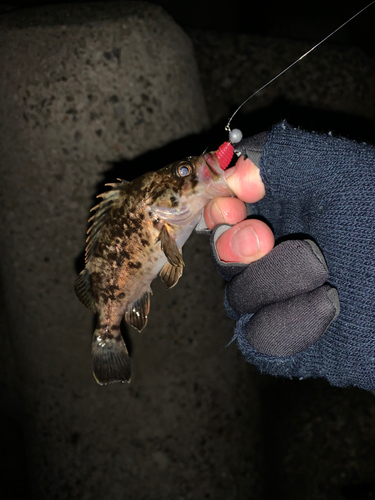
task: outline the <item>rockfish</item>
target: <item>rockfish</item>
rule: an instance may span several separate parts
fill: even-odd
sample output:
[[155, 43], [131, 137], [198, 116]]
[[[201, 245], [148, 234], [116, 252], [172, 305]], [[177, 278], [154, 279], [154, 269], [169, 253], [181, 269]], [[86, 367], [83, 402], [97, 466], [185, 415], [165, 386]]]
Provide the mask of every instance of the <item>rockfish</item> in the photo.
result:
[[191, 156], [171, 164], [155, 172], [149, 172], [130, 182], [119, 179], [119, 183], [107, 184], [113, 189], [98, 196], [103, 200], [91, 210], [96, 212], [90, 219], [85, 258], [85, 268], [78, 277], [74, 286], [75, 292], [81, 302], [97, 315], [97, 322], [92, 341], [92, 361], [94, 377], [99, 384], [130, 381], [131, 369], [127, 348], [120, 331], [120, 324], [123, 317], [128, 324], [141, 331], [146, 325], [150, 308], [151, 282], [159, 275], [169, 289], [176, 285], [182, 274], [184, 264], [181, 249], [200, 220], [203, 208], [212, 199], [219, 196], [234, 196], [225, 182], [224, 172], [220, 167], [216, 153], [208, 153], [201, 156]]

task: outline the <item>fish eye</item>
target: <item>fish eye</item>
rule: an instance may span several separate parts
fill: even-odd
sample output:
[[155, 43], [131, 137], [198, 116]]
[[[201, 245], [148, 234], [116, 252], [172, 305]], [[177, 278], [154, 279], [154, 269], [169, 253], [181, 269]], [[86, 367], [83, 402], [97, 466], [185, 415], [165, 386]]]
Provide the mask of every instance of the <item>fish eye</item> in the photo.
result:
[[185, 177], [189, 176], [193, 171], [193, 166], [189, 163], [191, 162], [183, 161], [177, 165], [175, 172], [177, 176], [182, 178]]

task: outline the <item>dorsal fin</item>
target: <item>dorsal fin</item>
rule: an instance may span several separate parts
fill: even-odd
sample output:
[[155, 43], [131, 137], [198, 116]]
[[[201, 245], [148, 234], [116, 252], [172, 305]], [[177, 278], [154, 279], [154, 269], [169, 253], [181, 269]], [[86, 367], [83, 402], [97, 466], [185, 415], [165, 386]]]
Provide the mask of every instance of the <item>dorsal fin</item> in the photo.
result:
[[112, 207], [114, 202], [118, 199], [121, 191], [123, 191], [129, 182], [121, 179], [117, 179], [121, 182], [115, 183], [109, 183], [104, 185], [112, 187], [112, 190], [103, 193], [98, 195], [97, 198], [102, 198], [102, 201], [91, 209], [90, 212], [95, 211], [95, 214], [88, 220], [91, 224], [87, 232], [88, 235], [86, 240], [85, 259], [85, 264], [89, 261], [94, 252], [98, 242], [99, 234], [102, 228], [106, 218]]

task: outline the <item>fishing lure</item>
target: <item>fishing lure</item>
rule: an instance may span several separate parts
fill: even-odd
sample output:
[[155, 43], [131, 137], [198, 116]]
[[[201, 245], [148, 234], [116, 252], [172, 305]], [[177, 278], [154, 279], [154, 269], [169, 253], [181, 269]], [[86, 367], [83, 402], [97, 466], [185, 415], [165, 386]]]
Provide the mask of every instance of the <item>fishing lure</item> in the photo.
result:
[[225, 129], [229, 134], [229, 141], [224, 142], [218, 149], [216, 153], [220, 167], [224, 170], [228, 167], [232, 159], [234, 151], [232, 144], [235, 144], [241, 141], [243, 136], [242, 132], [238, 129], [231, 130], [230, 125], [233, 118], [246, 103], [256, 95], [294, 66], [342, 28], [363, 12], [368, 8], [375, 3], [375, 0], [374, 0], [359, 11], [324, 38], [279, 73], [265, 84], [258, 89], [244, 101], [240, 105], [234, 112], [229, 119]]

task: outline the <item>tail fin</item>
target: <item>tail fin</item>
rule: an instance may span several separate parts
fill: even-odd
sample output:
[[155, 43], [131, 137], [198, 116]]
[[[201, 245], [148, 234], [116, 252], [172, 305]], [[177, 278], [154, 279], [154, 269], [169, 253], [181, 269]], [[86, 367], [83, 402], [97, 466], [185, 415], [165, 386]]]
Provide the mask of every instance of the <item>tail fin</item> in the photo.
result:
[[112, 333], [106, 328], [97, 328], [94, 333], [92, 344], [92, 357], [93, 375], [98, 384], [103, 385], [119, 382], [130, 382], [131, 376], [131, 366], [130, 361], [125, 343], [119, 330]]

